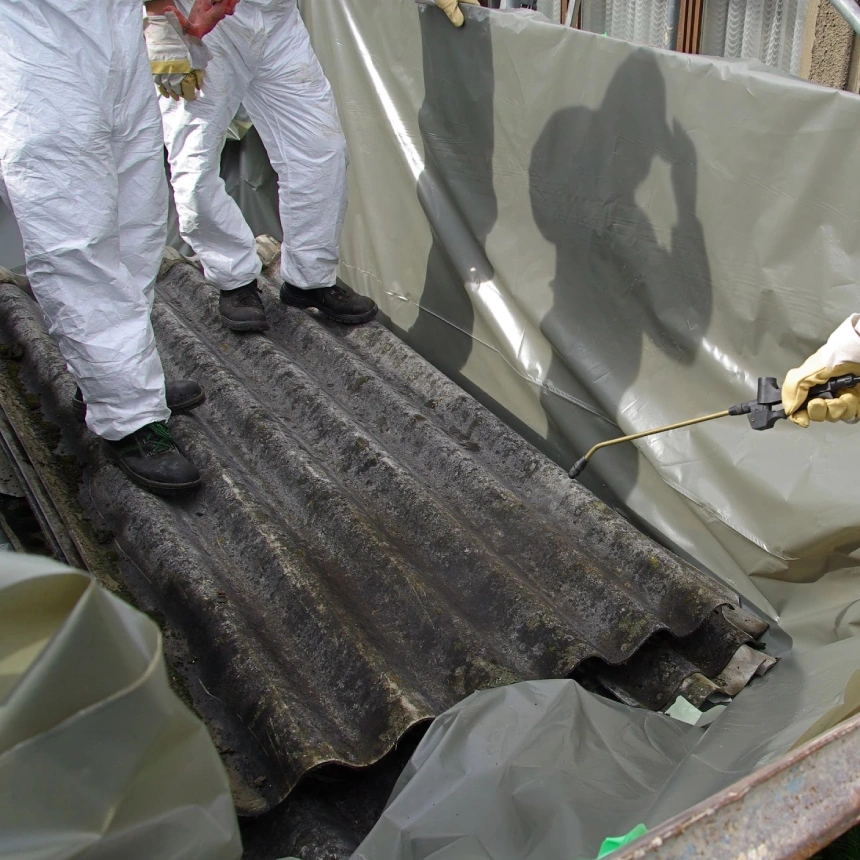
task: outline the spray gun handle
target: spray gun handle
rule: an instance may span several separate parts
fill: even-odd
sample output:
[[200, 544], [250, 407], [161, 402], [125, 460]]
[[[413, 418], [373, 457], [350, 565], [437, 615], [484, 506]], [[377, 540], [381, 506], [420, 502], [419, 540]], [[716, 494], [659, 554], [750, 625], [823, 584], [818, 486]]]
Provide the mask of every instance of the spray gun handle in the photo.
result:
[[[734, 406], [728, 410], [731, 415], [747, 414], [752, 429], [763, 430], [772, 428], [778, 421], [787, 417], [782, 407], [781, 390], [774, 377], [759, 377], [756, 400]], [[812, 387], [809, 391], [803, 405], [814, 399], [834, 399], [840, 391], [860, 384], [860, 376], [846, 374], [836, 377], [832, 377], [824, 383]]]
[[[632, 441], [644, 437], [682, 428], [732, 415], [748, 415], [751, 427], [756, 430], [770, 429], [778, 421], [787, 417], [782, 406], [781, 391], [775, 377], [759, 377], [757, 385], [757, 399], [736, 405], [721, 412], [601, 442], [591, 448], [588, 453], [576, 462], [569, 472], [570, 478], [577, 478], [584, 470], [597, 450], [609, 446]], [[842, 390], [860, 385], [860, 375], [845, 374], [831, 379], [810, 389], [803, 405], [815, 398], [834, 399]]]
[[806, 399], [805, 403], [812, 399], [820, 398], [823, 399], [833, 399], [837, 396], [839, 392], [845, 389], [854, 387], [860, 383], [860, 376], [852, 374], [845, 374], [837, 377], [832, 377], [824, 383], [811, 388]]

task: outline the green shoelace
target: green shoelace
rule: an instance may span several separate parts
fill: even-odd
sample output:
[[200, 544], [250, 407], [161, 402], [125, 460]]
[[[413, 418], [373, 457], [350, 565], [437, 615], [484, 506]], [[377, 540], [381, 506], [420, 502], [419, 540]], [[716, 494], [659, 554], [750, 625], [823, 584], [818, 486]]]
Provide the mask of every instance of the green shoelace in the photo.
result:
[[154, 422], [148, 428], [152, 435], [152, 453], [157, 454], [166, 453], [175, 448], [176, 444], [169, 430], [163, 422]]

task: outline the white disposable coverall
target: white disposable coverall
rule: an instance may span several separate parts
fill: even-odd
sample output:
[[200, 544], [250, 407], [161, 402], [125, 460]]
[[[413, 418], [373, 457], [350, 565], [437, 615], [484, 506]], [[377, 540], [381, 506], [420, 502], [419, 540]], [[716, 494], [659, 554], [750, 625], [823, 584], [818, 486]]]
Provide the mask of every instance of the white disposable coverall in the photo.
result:
[[[281, 270], [283, 279], [300, 288], [328, 287], [334, 285], [339, 241], [346, 204], [346, 146], [331, 89], [312, 50], [309, 37], [294, 0], [241, 0], [233, 16], [224, 19], [204, 40], [214, 55], [206, 69], [202, 95], [192, 102], [159, 98], [181, 235], [200, 257], [207, 280], [222, 290], [234, 289], [255, 280], [261, 269], [253, 235], [235, 202], [229, 197], [219, 173], [220, 157], [229, 124], [241, 102], [257, 129], [279, 178], [279, 207], [283, 236]], [[191, 0], [185, 0], [177, 5], [187, 13]]]
[[0, 192], [15, 216], [23, 237], [27, 274], [46, 321], [87, 401], [87, 423], [95, 434], [116, 440], [151, 422], [167, 420], [163, 374], [150, 321], [153, 288], [166, 238], [167, 189], [163, 168], [161, 130], [149, 66], [143, 42], [139, 0], [0, 0]]

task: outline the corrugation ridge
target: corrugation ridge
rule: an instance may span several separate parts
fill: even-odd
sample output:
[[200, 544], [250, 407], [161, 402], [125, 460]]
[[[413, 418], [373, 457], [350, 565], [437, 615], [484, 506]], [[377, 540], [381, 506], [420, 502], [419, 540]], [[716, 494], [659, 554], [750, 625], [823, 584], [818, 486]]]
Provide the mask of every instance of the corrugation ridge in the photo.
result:
[[[532, 510], [551, 520], [554, 528], [562, 512], [557, 506], [547, 505], [545, 496], [534, 493], [533, 471], [537, 469], [547, 477], [546, 485], [556, 491], [560, 489], [569, 497], [575, 496], [591, 507], [596, 501], [593, 495], [568, 479], [564, 473], [470, 397], [414, 353], [386, 329], [376, 326], [344, 332], [341, 328], [316, 326], [320, 337], [339, 337], [385, 380], [406, 399], [423, 404], [423, 413], [440, 426], [444, 433], [460, 440], [480, 441], [470, 453], [501, 484], [509, 489], [513, 488], [518, 497], [530, 496]], [[614, 549], [610, 555], [612, 565], [624, 571], [624, 576], [641, 563], [642, 557], [637, 550], [630, 559], [633, 565], [625, 565], [617, 550], [637, 541], [640, 546], [647, 546], [665, 566], [662, 575], [672, 578], [679, 573], [685, 588], [691, 577], [730, 602], [737, 602], [732, 592], [645, 538], [618, 514], [609, 514], [615, 517], [618, 531], [613, 536]], [[585, 530], [579, 528], [576, 518], [566, 516], [561, 530], [567, 536], [583, 537]], [[388, 361], [392, 353], [408, 357], [408, 369], [396, 360]], [[602, 519], [606, 518], [606, 508], [597, 502]], [[516, 460], [517, 469], [508, 468]], [[621, 535], [629, 540], [617, 540]]]
[[[376, 698], [378, 703], [411, 712], [409, 719], [435, 712], [443, 698], [437, 688], [433, 697], [405, 682], [396, 683], [397, 673], [383, 671], [391, 666], [390, 654], [382, 655], [381, 643], [370, 621], [371, 611], [359, 612], [355, 592], [348, 594], [341, 586], [347, 583], [343, 566], [325, 552], [317, 551], [299, 523], [286, 523], [283, 517], [268, 508], [268, 486], [253, 486], [237, 479], [235, 459], [225, 456], [224, 446], [207, 432], [210, 428], [193, 418], [183, 416], [179, 432], [192, 455], [213, 475], [201, 501], [213, 511], [208, 517], [216, 527], [207, 529], [213, 539], [232, 538], [222, 550], [232, 558], [238, 577], [231, 583], [242, 603], [253, 643], [267, 646], [268, 660], [278, 668], [279, 681], [294, 687], [296, 677], [302, 681], [302, 690], [292, 691], [291, 708], [308, 709], [300, 700], [315, 702], [315, 730], [327, 723], [339, 736], [339, 743], [329, 742], [333, 751], [365, 738], [360, 728], [331, 721], [326, 712], [350, 712]], [[330, 686], [320, 687], [322, 672], [318, 664], [336, 667], [335, 676], [364, 678], [361, 689], [337, 683], [337, 677], [329, 677]], [[400, 609], [408, 625], [416, 620], [408, 603]], [[348, 648], [344, 648], [344, 638], [331, 632], [349, 630]], [[230, 516], [230, 511], [241, 511], [241, 516]], [[400, 558], [386, 560], [399, 564]], [[407, 692], [414, 705], [405, 700]]]
[[[320, 536], [334, 525], [342, 533], [349, 527], [359, 532], [354, 536], [353, 546], [344, 548], [353, 552], [353, 564], [364, 564], [375, 550], [381, 553], [373, 562], [377, 565], [389, 562], [403, 547], [396, 541], [389, 545], [381, 536], [386, 534], [385, 519], [375, 519], [371, 527], [366, 507], [350, 493], [344, 491], [340, 473], [335, 479], [331, 467], [322, 467], [318, 459], [302, 451], [280, 421], [271, 421], [267, 413], [265, 424], [260, 424], [249, 407], [251, 396], [237, 379], [221, 378], [217, 386], [218, 401], [209, 405], [207, 425], [222, 439], [241, 438], [243, 442], [237, 449], [250, 446], [266, 451], [273, 464], [266, 470], [243, 465], [242, 469], [247, 481], [255, 481], [264, 486], [267, 497], [282, 502], [281, 516], [294, 534], [302, 533], [307, 546], [308, 540], [304, 531], [312, 527]], [[385, 452], [372, 446], [357, 426], [351, 428], [348, 416], [335, 417], [333, 412], [326, 415], [326, 421], [339, 424], [359, 442], [357, 468], [362, 469], [368, 458], [386, 458]], [[192, 345], [184, 342], [180, 351], [183, 358], [197, 367], [200, 380], [209, 385], [218, 369], [214, 356], [207, 361], [204, 353], [194, 353]], [[454, 520], [448, 519], [445, 533], [449, 543], [460, 534], [460, 545], [472, 549], [473, 543]], [[449, 586], [446, 599], [448, 613], [453, 613], [463, 598], [462, 586], [452, 590]], [[169, 323], [162, 308], [156, 307], [154, 315], [162, 333], [169, 325], [180, 326], [179, 320]], [[440, 522], [446, 519], [446, 513], [434, 508], [429, 514]], [[319, 397], [313, 408], [324, 409], [325, 395], [314, 391]], [[342, 570], [335, 575], [329, 570], [326, 575], [337, 583], [346, 572]], [[409, 487], [413, 494], [421, 494], [421, 487], [415, 482]], [[494, 638], [505, 639], [498, 631], [487, 631]], [[298, 526], [290, 520], [291, 516], [300, 516]], [[303, 387], [309, 391], [314, 387], [306, 382]], [[164, 354], [170, 355], [169, 343]], [[267, 350], [272, 347], [262, 340]]]
[[693, 675], [701, 674], [709, 678], [716, 678], [731, 661], [740, 646], [751, 641], [751, 637], [739, 629], [727, 630], [721, 614], [718, 610], [702, 623], [695, 636], [671, 640], [659, 635], [648, 642], [623, 664], [616, 666], [594, 666], [592, 670], [598, 679], [626, 701], [655, 710], [661, 710], [669, 706], [684, 682]]
[[[183, 632], [205, 657], [207, 677], [222, 678], [218, 691], [277, 765], [280, 797], [308, 766], [334, 760], [363, 765], [385, 753], [403, 729], [484, 685], [570, 673], [588, 659], [635, 669], [641, 664], [676, 666], [672, 688], [685, 659], [668, 638], [671, 630], [695, 632], [727, 642], [738, 633], [714, 608], [738, 603], [733, 594], [644, 537], [377, 324], [350, 330], [325, 326], [305, 313], [275, 305], [273, 337], [241, 338], [221, 330], [211, 291], [194, 270], [180, 265], [162, 283], [153, 316], [166, 367], [192, 368], [211, 392], [208, 407], [173, 420], [178, 436], [211, 479], [196, 498], [166, 503], [135, 489], [115, 467], [98, 465], [91, 479], [95, 497], [119, 512], [125, 545], [153, 575], [165, 610], [179, 616]], [[59, 404], [74, 389], [31, 301], [0, 294], [2, 324], [29, 338], [39, 384]], [[469, 476], [464, 487], [447, 487], [430, 463], [415, 460], [422, 447], [431, 447], [451, 477]], [[645, 679], [642, 688], [652, 700], [665, 694], [669, 676]], [[548, 546], [515, 549], [529, 529]], [[386, 429], [373, 419], [373, 407], [400, 430]], [[582, 605], [587, 576], [591, 579], [592, 607]], [[488, 505], [487, 516], [467, 515], [470, 505]], [[684, 606], [675, 616], [660, 614], [674, 601]], [[77, 442], [87, 445], [93, 438], [76, 426]], [[290, 594], [275, 591], [289, 572]], [[290, 601], [298, 594], [309, 604], [298, 611]], [[582, 631], [591, 629], [603, 644], [589, 643]], [[605, 643], [626, 625], [625, 641]], [[505, 532], [522, 517], [522, 529], [513, 537]], [[560, 607], [560, 591], [567, 587], [569, 603]], [[311, 632], [297, 642], [302, 621]], [[358, 375], [369, 378], [352, 393]]]
[[[721, 602], [737, 605], [737, 598], [727, 587], [686, 563], [638, 532], [626, 519], [608, 509], [578, 483], [569, 480], [563, 470], [546, 458], [458, 387], [421, 359], [411, 362], [408, 375], [402, 372], [401, 359], [411, 350], [381, 326], [347, 332], [330, 331], [333, 336], [342, 338], [387, 381], [398, 379], [401, 388], [407, 389], [406, 396], [433, 406], [427, 414], [449, 435], [463, 437], [462, 426], [470, 429], [468, 437], [479, 445], [471, 455], [494, 474], [495, 479], [510, 489], [531, 508], [547, 518], [570, 539], [588, 544], [588, 553], [597, 563], [629, 573], [635, 571], [643, 557], [658, 559], [661, 580], [675, 582], [679, 589], [686, 588], [693, 582], [713, 596], [713, 608]], [[473, 422], [476, 414], [483, 416], [480, 423]]]
[[[570, 534], [544, 512], [523, 504], [519, 496], [479, 459], [481, 447], [471, 439], [483, 418], [482, 414], [458, 439], [453, 439], [433, 420], [432, 409], [418, 412], [416, 418], [430, 415], [431, 421], [414, 421], [407, 429], [397, 424], [387, 432], [379, 424], [390, 419], [373, 415], [376, 405], [387, 396], [381, 379], [366, 366], [345, 368], [341, 362], [334, 366], [333, 362], [321, 362], [321, 366], [336, 373], [366, 374], [364, 388], [370, 395], [375, 389], [378, 396], [355, 400], [352, 411], [359, 416], [363, 427], [370, 425], [388, 450], [406, 449], [412, 456], [421, 445], [431, 446], [435, 457], [420, 471], [424, 480], [434, 485], [437, 493], [444, 495], [451, 506], [456, 506], [460, 516], [472, 520], [483, 534], [491, 533], [499, 549], [515, 547], [520, 556], [528, 544], [540, 545], [544, 558], [533, 561], [530, 571], [570, 545]], [[455, 461], [462, 470], [464, 480], [445, 486], [442, 478], [448, 471], [434, 468], [443, 455]], [[602, 575], [615, 580], [623, 590], [629, 589], [631, 570], [623, 568], [616, 570], [603, 567]], [[672, 628], [672, 619], [662, 613], [660, 604], [646, 590], [644, 594], [646, 606]], [[390, 411], [404, 413], [409, 402], [399, 390]], [[637, 570], [652, 560], [642, 553], [633, 562]], [[577, 548], [577, 555], [591, 559], [587, 549]], [[636, 601], [642, 603], [643, 593], [638, 591]]]
[[12, 337], [24, 347], [26, 358], [34, 364], [39, 376], [39, 387], [52, 392], [68, 393], [70, 398], [76, 387], [66, 371], [66, 366], [55, 345], [45, 329], [43, 318], [37, 305], [17, 287], [11, 284], [0, 284], [0, 326]]
[[[197, 500], [167, 503], [154, 497], [146, 497], [111, 466], [105, 464], [90, 477], [90, 492], [96, 506], [115, 531], [119, 545], [132, 548], [138, 563], [145, 562], [145, 573], [163, 610], [189, 641], [203, 669], [202, 674], [208, 689], [224, 700], [265, 751], [284, 769], [289, 780], [297, 780], [303, 768], [295, 763], [295, 755], [287, 755], [275, 744], [266, 745], [265, 733], [254, 731], [254, 710], [262, 702], [279, 711], [281, 720], [292, 721], [291, 711], [275, 692], [270, 679], [274, 674], [264, 661], [265, 654], [247, 647], [247, 618], [231, 588], [227, 601], [223, 591], [241, 571], [224, 576], [218, 564], [220, 554], [216, 545], [189, 540], [178, 515], [178, 505], [196, 506]], [[230, 686], [217, 683], [227, 661], [234, 676], [242, 678], [242, 688], [230, 696]], [[130, 509], [140, 511], [146, 518], [123, 517], [119, 514]], [[329, 743], [321, 734], [315, 742], [325, 749]], [[308, 726], [309, 733], [315, 732], [315, 726]]]
[[[338, 415], [337, 411], [329, 410], [324, 421], [315, 412], [320, 409], [327, 409], [328, 395], [321, 394], [321, 386], [306, 379], [299, 382], [294, 375], [290, 388], [302, 388], [302, 398], [312, 404], [308, 407], [313, 419], [305, 429], [305, 433], [315, 433], [316, 426], [324, 426], [328, 431], [322, 435], [335, 442], [336, 447], [325, 452], [327, 457], [339, 459], [340, 436], [329, 432], [331, 427], [339, 425], [341, 434], [346, 438], [354, 432], [360, 435], [353, 443], [371, 446], [370, 438], [365, 436], [363, 425], [359, 426], [353, 422], [352, 416]], [[597, 589], [599, 597], [591, 602], [591, 607], [584, 611], [585, 618], [580, 615], [581, 621], [576, 630], [581, 633], [585, 629], [597, 627], [605, 635], [614, 625], [607, 626], [604, 618], [603, 623], [594, 623], [594, 619], [588, 619], [588, 613], [595, 613], [599, 616], [602, 607], [610, 606], [623, 612], [625, 603], [630, 607], [630, 611], [644, 614], [640, 595], [633, 596], [629, 589], [619, 589], [611, 600], [607, 598], [606, 589], [616, 578], [605, 570], [599, 573], [589, 570], [590, 565], [581, 554], [570, 550], [570, 555], [581, 558], [580, 567], [581, 574], [591, 573], [592, 587]], [[268, 340], [262, 340], [246, 342], [251, 353], [248, 359], [255, 367], [271, 362], [276, 364], [285, 360], [288, 364], [280, 369], [282, 373], [295, 374], [295, 365], [288, 359], [280, 357], [272, 348]], [[401, 494], [401, 504], [406, 507], [413, 501], [426, 496], [423, 486], [414, 481], [410, 476], [410, 483], [407, 492]], [[384, 448], [378, 448], [373, 444], [374, 450], [366, 455], [378, 460], [383, 469], [389, 458]], [[599, 652], [614, 661], [618, 659], [618, 651], [610, 649], [591, 638]], [[399, 521], [386, 510], [380, 518], [380, 526], [390, 531], [391, 524]], [[431, 510], [422, 515], [420, 511], [411, 519], [433, 521], [438, 512]], [[397, 487], [397, 476], [392, 472], [386, 484], [389, 493]], [[713, 608], [709, 605], [699, 608], [699, 618], [693, 622], [693, 626]], [[580, 600], [585, 582], [581, 580], [569, 584], [578, 588]], [[365, 494], [362, 501], [366, 504], [376, 504], [376, 498]], [[676, 626], [673, 632], [686, 633], [691, 629], [689, 619], [685, 619], [685, 630], [679, 631]], [[458, 487], [469, 484], [461, 475], [456, 473]], [[658, 622], [672, 630], [673, 625], [656, 616]], [[284, 397], [284, 404], [295, 400], [295, 390], [290, 397]], [[508, 565], [518, 560], [506, 554], [506, 561]], [[478, 532], [474, 537], [475, 542], [485, 543]], [[496, 549], [486, 546], [487, 551], [498, 557]], [[420, 547], [413, 545], [412, 552], [420, 552]], [[547, 601], [547, 595], [537, 595], [542, 601]], [[364, 489], [360, 485], [353, 490], [361, 493]], [[292, 421], [300, 420], [294, 414], [288, 418]], [[409, 467], [403, 466], [404, 471], [409, 474]], [[518, 513], [526, 512], [520, 505]], [[273, 372], [267, 366], [268, 376]], [[265, 351], [265, 355], [259, 354], [258, 350]], [[523, 557], [520, 550], [516, 556]], [[656, 629], [652, 622], [649, 627]], [[373, 399], [374, 406], [379, 403]], [[414, 429], [410, 428], [409, 432], [414, 433]], [[342, 468], [349, 467], [347, 462]], [[639, 565], [644, 562], [640, 558]], [[617, 637], [617, 629], [613, 635]], [[697, 607], [691, 607], [692, 612]]]
[[[514, 552], [518, 568], [533, 580], [552, 560], [566, 553], [571, 559], [565, 563], [571, 567], [575, 562], [593, 564], [588, 555], [571, 546], [569, 536], [543, 515], [523, 505], [513, 491], [497, 481], [491, 472], [482, 467], [453, 440], [431, 422], [423, 420], [423, 413], [415, 412], [403, 395], [385, 386], [372, 369], [364, 365], [350, 369], [363, 381], [362, 396], [353, 398], [351, 416], [358, 415], [362, 432], [377, 420], [388, 423], [391, 414], [395, 415], [390, 433], [380, 432], [378, 426], [376, 436], [386, 451], [406, 450], [410, 456], [424, 445], [434, 453], [424, 468], [418, 468], [414, 458], [409, 457], [409, 471], [419, 471], [425, 484], [431, 484], [449, 509], [454, 509], [459, 522], [472, 521], [476, 535], [490, 551], [498, 555], [503, 552], [509, 563]], [[649, 599], [646, 591], [646, 606], [666, 627], [679, 635], [685, 635], [689, 628], [679, 629], [671, 616], [664, 616], [658, 603]], [[600, 575], [613, 581], [625, 592], [630, 592], [629, 570], [619, 574], [604, 569]], [[331, 371], [336, 376], [344, 371], [342, 364], [336, 362], [336, 356], [322, 356], [326, 360], [318, 362], [323, 378], [327, 379], [323, 371]], [[313, 391], [324, 390], [343, 405], [331, 388], [335, 383], [330, 381], [324, 386], [312, 383]], [[700, 608], [690, 606], [690, 612], [702, 618], [713, 608], [711, 602]], [[649, 557], [636, 558], [637, 569], [649, 563]], [[416, 419], [398, 423], [396, 415], [411, 415]], [[391, 400], [388, 411], [381, 410], [387, 398]], [[642, 605], [642, 594], [636, 593], [635, 603]], [[353, 381], [340, 380], [348, 391]], [[469, 516], [471, 512], [485, 512], [482, 517]], [[456, 481], [445, 480], [452, 474], [458, 476]], [[294, 344], [300, 342], [289, 337], [284, 339]], [[336, 449], [327, 453], [334, 457], [338, 453]], [[314, 321], [309, 320], [312, 327], [319, 328]], [[307, 339], [300, 340], [306, 347]]]
[[[305, 409], [337, 444], [327, 452], [337, 470], [336, 493], [348, 482], [353, 494], [360, 493], [360, 508], [365, 514], [372, 505], [376, 510], [375, 524], [379, 531], [392, 537], [407, 556], [422, 560], [427, 568], [419, 580], [425, 587], [432, 584], [445, 598], [449, 611], [455, 607], [476, 626], [482, 626], [484, 612], [490, 604], [495, 608], [491, 614], [499, 630], [485, 630], [485, 635], [501, 641], [513, 631], [536, 631], [536, 614], [523, 614], [520, 603], [542, 606], [541, 633], [563, 654], [577, 642], [589, 643], [588, 630], [594, 635], [586, 649], [613, 661], [625, 658], [663, 624], [643, 610], [642, 606], [594, 570], [585, 582], [586, 564], [580, 565], [579, 600], [583, 601], [587, 591], [592, 592], [586, 608], [568, 605], [566, 617], [557, 607], [558, 599], [521, 575], [510, 558], [503, 559], [485, 545], [479, 534], [465, 530], [409, 470], [397, 462], [338, 407], [286, 357], [279, 356], [267, 341], [259, 340], [266, 353], [273, 385], [278, 385], [288, 373], [292, 378], [289, 397], [284, 402], [299, 402], [299, 409]], [[271, 470], [279, 476], [270, 492], [296, 483], [286, 466], [292, 449], [269, 427], [265, 441], [251, 422], [242, 422], [245, 426], [231, 427], [227, 422], [221, 431], [225, 438], [240, 430], [256, 445], [276, 446], [282, 453]], [[232, 402], [233, 394], [221, 388], [220, 398], [228, 408], [218, 410], [226, 422], [233, 416], [246, 413], [241, 397]], [[354, 522], [351, 515], [344, 510], [327, 512], [322, 521]], [[360, 484], [371, 469], [385, 472], [366, 493]], [[459, 571], [466, 577], [453, 588], [446, 578], [434, 573], [438, 571]], [[257, 364], [259, 356], [253, 354], [256, 344], [249, 342], [250, 360]], [[322, 490], [316, 485], [308, 498], [320, 499]], [[618, 624], [624, 619], [628, 636], [620, 637]], [[554, 672], [564, 674], [572, 666], [559, 666]], [[592, 618], [609, 613], [613, 616], [597, 622]], [[424, 533], [418, 533], [414, 524], [423, 524]], [[483, 607], [479, 617], [475, 617], [475, 606]], [[313, 421], [304, 430], [314, 434]], [[199, 369], [202, 363], [197, 356], [193, 357]]]

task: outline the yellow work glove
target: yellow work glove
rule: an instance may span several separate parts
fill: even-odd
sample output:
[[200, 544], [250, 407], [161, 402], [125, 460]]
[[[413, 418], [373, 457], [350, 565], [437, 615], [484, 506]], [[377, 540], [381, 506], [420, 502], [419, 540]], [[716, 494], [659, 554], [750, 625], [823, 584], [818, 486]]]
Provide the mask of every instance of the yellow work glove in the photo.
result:
[[789, 371], [782, 386], [782, 399], [785, 412], [796, 425], [808, 428], [810, 421], [856, 421], [860, 412], [860, 386], [840, 391], [837, 397], [831, 400], [816, 398], [803, 405], [811, 387], [828, 381], [831, 377], [852, 374], [860, 375], [860, 336], [856, 327], [860, 318], [860, 314], [854, 314], [843, 322], [831, 335], [827, 342], [798, 368]]
[[[453, 24], [457, 27], [463, 26], [465, 20], [463, 14], [458, 7], [458, 0], [435, 0], [436, 4], [447, 16]], [[460, 2], [470, 5], [481, 5], [477, 0], [460, 0]]]
[[175, 99], [195, 100], [203, 86], [204, 70], [211, 57], [211, 52], [200, 39], [185, 34], [178, 18], [173, 11], [161, 16], [147, 16], [144, 20], [144, 33], [151, 70], [157, 87], [162, 96]]

